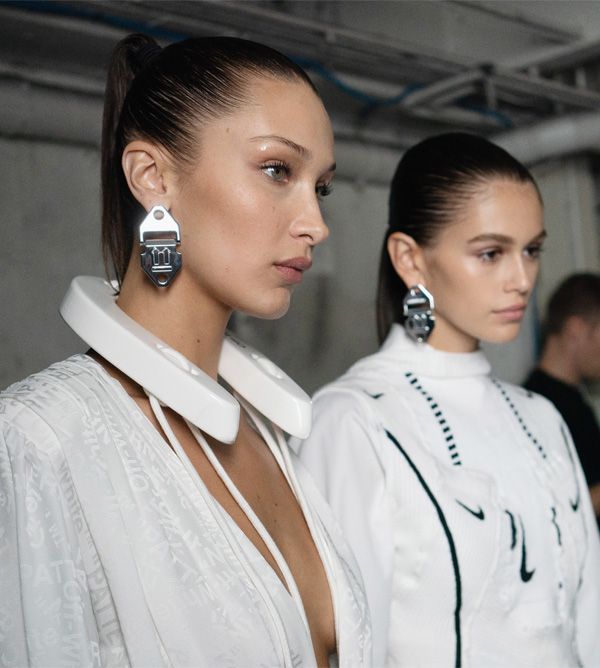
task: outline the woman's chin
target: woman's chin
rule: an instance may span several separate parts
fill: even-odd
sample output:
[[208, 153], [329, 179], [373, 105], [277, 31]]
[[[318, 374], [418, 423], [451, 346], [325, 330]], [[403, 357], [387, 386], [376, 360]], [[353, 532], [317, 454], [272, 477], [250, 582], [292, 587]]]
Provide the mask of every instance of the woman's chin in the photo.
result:
[[288, 291], [282, 298], [258, 305], [254, 304], [248, 307], [237, 309], [248, 315], [257, 318], [267, 320], [275, 320], [284, 316], [289, 310], [291, 299]]
[[521, 323], [511, 323], [513, 324], [503, 326], [502, 328], [495, 328], [481, 337], [481, 340], [490, 343], [500, 344], [512, 342], [517, 338], [521, 328]]

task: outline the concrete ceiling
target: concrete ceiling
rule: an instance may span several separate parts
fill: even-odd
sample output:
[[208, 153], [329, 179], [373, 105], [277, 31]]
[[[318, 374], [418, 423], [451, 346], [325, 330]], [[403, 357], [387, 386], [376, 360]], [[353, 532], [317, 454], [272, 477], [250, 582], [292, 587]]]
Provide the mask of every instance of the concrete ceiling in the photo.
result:
[[572, 2], [547, 0], [543, 2], [442, 0], [436, 2], [359, 0], [334, 2], [302, 0], [245, 1], [187, 0], [90, 0], [56, 1], [0, 2], [0, 77], [102, 95], [104, 68], [113, 45], [126, 32], [145, 31], [166, 42], [188, 36], [212, 34], [232, 34], [268, 43], [295, 57], [310, 70], [340, 125], [358, 132], [366, 128], [392, 138], [398, 128], [409, 131], [426, 125], [429, 131], [450, 126], [490, 133], [574, 112], [587, 112], [600, 108], [600, 2], [580, 0], [574, 13]]

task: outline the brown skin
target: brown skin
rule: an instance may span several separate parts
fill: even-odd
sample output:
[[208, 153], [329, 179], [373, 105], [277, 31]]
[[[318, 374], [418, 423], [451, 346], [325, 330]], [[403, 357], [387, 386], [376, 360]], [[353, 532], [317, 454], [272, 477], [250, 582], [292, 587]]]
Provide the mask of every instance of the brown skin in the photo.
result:
[[[568, 318], [564, 323], [561, 331], [548, 337], [545, 343], [539, 363], [539, 367], [548, 374], [568, 384], [579, 385], [586, 380], [600, 380], [600, 312], [597, 317], [590, 319], [575, 315]], [[593, 506], [596, 516], [600, 518], [600, 482], [589, 488]]]
[[[334, 171], [332, 128], [321, 102], [305, 83], [255, 77], [249, 86], [252, 103], [203, 127], [198, 140], [198, 156], [192, 168], [183, 172], [160, 146], [141, 140], [131, 142], [123, 152], [123, 168], [131, 191], [146, 210], [157, 204], [165, 206], [180, 224], [184, 268], [171, 286], [163, 291], [154, 287], [142, 273], [137, 252], [133, 253], [117, 304], [136, 321], [191, 360], [215, 380], [224, 333], [231, 313], [237, 308], [258, 317], [276, 318], [288, 310], [293, 284], [278, 265], [289, 258], [311, 258], [313, 248], [329, 234], [321, 215], [317, 193], [332, 180]], [[270, 534], [292, 572], [305, 608], [318, 666], [328, 666], [328, 656], [337, 650], [332, 600], [324, 568], [298, 502], [271, 452], [243, 415], [235, 443], [223, 444], [206, 437], [220, 463]], [[244, 532], [283, 582], [282, 574], [269, 550], [218, 476], [181, 417], [170, 409], [164, 410], [170, 425], [208, 490]], [[95, 354], [107, 371], [120, 381], [169, 446], [141, 387]]]

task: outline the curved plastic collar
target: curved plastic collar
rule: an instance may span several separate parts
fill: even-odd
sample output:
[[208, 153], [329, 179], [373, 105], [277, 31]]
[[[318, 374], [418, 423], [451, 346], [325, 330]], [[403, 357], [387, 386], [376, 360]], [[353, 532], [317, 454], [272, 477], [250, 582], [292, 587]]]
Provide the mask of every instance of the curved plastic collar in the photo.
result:
[[[146, 330], [117, 306], [113, 288], [107, 281], [97, 277], [80, 276], [73, 279], [60, 308], [63, 319], [88, 345], [164, 404], [219, 441], [230, 443], [235, 440], [239, 426], [240, 406], [233, 396], [188, 359]], [[219, 374], [227, 384], [265, 416], [286, 432], [299, 438], [306, 438], [310, 432], [311, 420], [311, 401], [304, 391], [277, 366], [257, 351], [227, 333], [224, 340], [219, 365]]]

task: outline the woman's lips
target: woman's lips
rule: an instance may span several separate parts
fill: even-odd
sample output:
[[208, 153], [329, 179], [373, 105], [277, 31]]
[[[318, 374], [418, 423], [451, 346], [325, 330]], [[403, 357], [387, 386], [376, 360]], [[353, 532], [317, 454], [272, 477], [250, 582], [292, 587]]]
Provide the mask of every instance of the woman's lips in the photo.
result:
[[302, 279], [303, 272], [308, 270], [312, 265], [312, 260], [309, 258], [301, 257], [297, 257], [275, 263], [276, 268], [286, 281], [292, 284], [299, 283]]
[[526, 304], [517, 304], [512, 306], [511, 306], [504, 309], [496, 310], [493, 313], [499, 316], [502, 320], [510, 322], [516, 321], [520, 321], [523, 317], [526, 308]]

